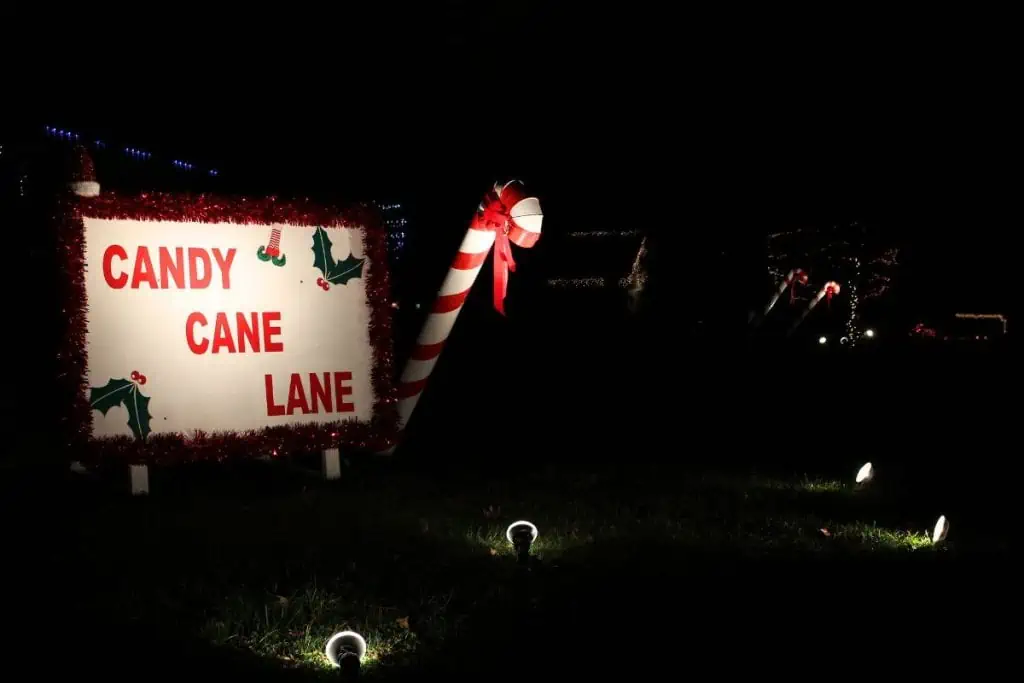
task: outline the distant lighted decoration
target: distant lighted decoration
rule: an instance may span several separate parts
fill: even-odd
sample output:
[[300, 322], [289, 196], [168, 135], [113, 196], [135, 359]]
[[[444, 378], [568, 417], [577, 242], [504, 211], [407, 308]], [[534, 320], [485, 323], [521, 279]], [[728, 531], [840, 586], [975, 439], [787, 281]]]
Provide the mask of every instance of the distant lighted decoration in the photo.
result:
[[865, 336], [869, 338], [874, 338], [875, 334], [875, 333], [874, 329], [869, 328], [865, 330]]
[[820, 336], [818, 340], [819, 345], [826, 345], [828, 340], [826, 336]]
[[774, 307], [781, 296], [788, 288], [790, 291], [790, 303], [792, 304], [795, 300], [795, 292], [797, 284], [806, 285], [808, 281], [808, 276], [806, 272], [798, 268], [796, 269], [791, 269], [783, 279], [763, 312], [762, 317], [766, 317]]
[[640, 230], [636, 229], [624, 230], [611, 231], [607, 230], [587, 231], [578, 231], [567, 233], [570, 238], [596, 238], [619, 237], [630, 237], [640, 235]]
[[632, 312], [636, 312], [639, 306], [640, 298], [643, 293], [646, 286], [648, 277], [646, 269], [644, 267], [644, 262], [647, 252], [645, 236], [642, 240], [631, 269], [631, 272], [627, 279], [627, 284], [630, 303], [629, 307]]
[[[82, 138], [82, 134], [69, 130], [61, 129], [47, 125], [43, 128], [49, 136], [65, 141], [78, 143]], [[123, 147], [124, 153], [136, 160], [153, 160], [153, 153], [134, 147]], [[196, 169], [194, 164], [180, 160], [172, 160], [171, 164], [177, 168], [190, 171]], [[96, 149], [107, 149], [107, 143], [100, 139], [96, 139], [92, 141]], [[216, 177], [220, 172], [216, 169], [208, 169], [208, 175]]]
[[402, 374], [398, 388], [400, 425], [405, 427], [425, 387], [439, 355], [472, 286], [493, 244], [493, 306], [503, 316], [509, 270], [516, 270], [509, 243], [525, 248], [531, 248], [539, 240], [543, 215], [538, 198], [528, 196], [522, 182], [514, 180], [503, 184], [496, 184], [480, 204], [422, 329]]
[[944, 515], [941, 515], [937, 521], [933, 530], [932, 539], [933, 544], [937, 544], [945, 539], [949, 530], [949, 525], [948, 521]]
[[909, 334], [912, 335], [916, 335], [933, 338], [937, 336], [937, 331], [933, 328], [927, 327], [921, 321], [914, 326]]
[[341, 669], [343, 675], [357, 676], [360, 667], [360, 663], [367, 651], [367, 645], [365, 639], [355, 631], [343, 631], [333, 634], [325, 646], [325, 653], [332, 666]]
[[841, 288], [838, 282], [830, 281], [826, 283], [812, 300], [807, 308], [801, 316], [790, 329], [789, 334], [792, 334], [814, 309], [823, 298], [827, 298], [830, 303], [832, 297], [840, 292]]
[[[579, 278], [553, 278], [547, 280], [547, 285], [552, 287], [561, 288], [595, 288], [607, 286], [606, 278], [598, 277], [583, 277]], [[622, 277], [619, 285], [626, 289], [630, 283], [628, 277]]]
[[537, 527], [531, 522], [525, 520], [521, 520], [511, 523], [506, 531], [506, 537], [509, 542], [515, 548], [519, 562], [522, 564], [528, 563], [530, 548], [539, 535]]
[[866, 462], [858, 471], [855, 480], [857, 484], [868, 484], [874, 477], [874, 469], [871, 462]]
[[985, 314], [963, 313], [956, 313], [954, 317], [958, 319], [991, 320], [998, 320], [1002, 325], [1003, 334], [1007, 333], [1008, 318], [1001, 314]]

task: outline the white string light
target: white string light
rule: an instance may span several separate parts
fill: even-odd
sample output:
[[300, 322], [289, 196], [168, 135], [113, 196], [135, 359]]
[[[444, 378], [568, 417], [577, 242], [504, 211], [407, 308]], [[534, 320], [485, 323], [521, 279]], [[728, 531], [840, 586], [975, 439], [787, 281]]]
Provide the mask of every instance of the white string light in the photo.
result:
[[593, 277], [585, 277], [583, 278], [555, 278], [547, 280], [547, 284], [552, 287], [565, 288], [595, 288], [608, 286], [605, 278]]
[[958, 319], [989, 320], [999, 320], [1002, 324], [1003, 334], [1007, 333], [1008, 318], [1001, 314], [984, 314], [962, 313], [956, 313], [954, 317]]
[[593, 238], [616, 237], [625, 237], [638, 236], [641, 230], [634, 230], [610, 231], [579, 231], [567, 233], [569, 237], [578, 238]]

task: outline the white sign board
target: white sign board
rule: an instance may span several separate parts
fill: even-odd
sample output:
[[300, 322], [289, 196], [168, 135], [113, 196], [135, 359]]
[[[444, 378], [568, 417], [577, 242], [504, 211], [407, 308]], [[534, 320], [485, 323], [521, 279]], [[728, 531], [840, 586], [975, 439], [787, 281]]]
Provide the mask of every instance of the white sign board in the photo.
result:
[[260, 225], [87, 217], [83, 217], [85, 260], [87, 381], [93, 416], [93, 437], [122, 435], [144, 440], [150, 434], [256, 430], [269, 426], [371, 418], [376, 398], [371, 380], [374, 354], [369, 335], [370, 312], [365, 276], [370, 267], [362, 229], [276, 223]]

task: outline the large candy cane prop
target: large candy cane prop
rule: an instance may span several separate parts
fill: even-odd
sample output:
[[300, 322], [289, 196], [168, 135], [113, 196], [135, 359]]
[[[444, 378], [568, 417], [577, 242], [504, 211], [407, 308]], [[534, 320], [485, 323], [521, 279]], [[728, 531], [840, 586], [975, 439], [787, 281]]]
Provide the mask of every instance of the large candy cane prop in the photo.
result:
[[795, 289], [797, 284], [806, 284], [808, 281], [808, 275], [801, 269], [790, 270], [769, 302], [763, 313], [763, 318], [768, 315], [784, 292], [789, 288], [791, 293], [791, 304], [795, 297]]
[[442, 285], [402, 375], [398, 388], [400, 427], [404, 428], [416, 405], [467, 296], [489, 252], [494, 244], [493, 299], [496, 310], [504, 315], [504, 300], [507, 289], [508, 271], [515, 269], [509, 242], [525, 248], [531, 248], [540, 237], [542, 214], [538, 199], [526, 195], [522, 184], [517, 180], [501, 185], [496, 185], [480, 205]]
[[797, 328], [808, 316], [822, 299], [827, 297], [829, 304], [832, 297], [840, 292], [840, 285], [834, 281], [828, 281], [812, 300], [807, 308], [798, 320], [794, 324], [788, 334], [792, 334]]

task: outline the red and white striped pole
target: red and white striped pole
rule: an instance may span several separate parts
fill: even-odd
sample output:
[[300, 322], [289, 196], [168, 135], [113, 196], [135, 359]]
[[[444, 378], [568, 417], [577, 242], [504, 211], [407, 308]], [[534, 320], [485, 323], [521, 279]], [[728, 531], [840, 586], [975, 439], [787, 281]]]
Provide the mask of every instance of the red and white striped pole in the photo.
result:
[[768, 315], [787, 288], [791, 288], [791, 303], [795, 297], [795, 290], [796, 284], [806, 284], [808, 280], [807, 274], [802, 269], [791, 269], [781, 283], [765, 309], [763, 314], [764, 318]]
[[538, 241], [541, 229], [542, 215], [538, 198], [527, 196], [521, 181], [511, 181], [494, 187], [481, 202], [433, 305], [402, 374], [398, 389], [398, 408], [401, 430], [405, 427], [421, 395], [467, 296], [490, 250], [494, 245], [494, 307], [503, 315], [509, 270], [516, 270], [509, 243], [529, 249]]
[[788, 334], [792, 334], [796, 329], [809, 315], [823, 298], [827, 297], [829, 304], [832, 296], [839, 293], [841, 289], [840, 284], [834, 281], [829, 281], [822, 287], [801, 316], [794, 324]]

